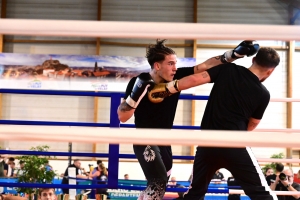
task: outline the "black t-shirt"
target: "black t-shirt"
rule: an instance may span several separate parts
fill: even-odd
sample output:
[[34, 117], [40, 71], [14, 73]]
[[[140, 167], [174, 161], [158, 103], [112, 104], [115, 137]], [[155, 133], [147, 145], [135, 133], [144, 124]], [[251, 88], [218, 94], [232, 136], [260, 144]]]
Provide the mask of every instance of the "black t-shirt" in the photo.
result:
[[[275, 190], [276, 191], [290, 191], [280, 182], [279, 182], [276, 187]], [[297, 200], [292, 196], [288, 196], [278, 195], [277, 198], [278, 196], [278, 200]], [[300, 191], [300, 185], [297, 183], [293, 183], [292, 186], [295, 190]], [[299, 197], [298, 199], [300, 199]]]
[[65, 171], [63, 181], [62, 179], [62, 184], [69, 184], [69, 179], [67, 178], [68, 176], [68, 170], [71, 166], [72, 167], [76, 168], [76, 175], [80, 174], [79, 173], [79, 170], [81, 169], [77, 168], [74, 164], [72, 164], [69, 166], [68, 167]]
[[[140, 102], [134, 113], [135, 117], [135, 124], [137, 128], [165, 128], [170, 129], [172, 128], [176, 110], [178, 101], [180, 94], [180, 92], [177, 93], [165, 98], [161, 103], [152, 103], [148, 98], [147, 93]], [[183, 68], [178, 68], [174, 77], [174, 79], [179, 79], [189, 75], [194, 74], [194, 67], [187, 67]], [[125, 95], [125, 99], [129, 96], [136, 80], [136, 77], [134, 77], [128, 83]]]
[[211, 68], [207, 70], [214, 85], [211, 91], [209, 99], [207, 103], [203, 118], [201, 124], [201, 129], [230, 130], [247, 130], [249, 118], [261, 119], [268, 104], [270, 99], [270, 95], [267, 89], [261, 83], [256, 75], [255, 75], [249, 70], [247, 68], [230, 63], [231, 64], [224, 64]]
[[9, 168], [8, 164], [5, 163], [4, 166], [4, 170], [7, 170], [7, 172]]

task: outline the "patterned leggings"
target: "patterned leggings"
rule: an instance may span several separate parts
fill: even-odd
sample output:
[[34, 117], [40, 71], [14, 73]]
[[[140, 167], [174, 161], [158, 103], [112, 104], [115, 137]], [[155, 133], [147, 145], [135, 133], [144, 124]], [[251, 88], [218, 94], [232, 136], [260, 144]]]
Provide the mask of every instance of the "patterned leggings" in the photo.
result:
[[169, 177], [171, 173], [172, 165], [172, 155], [171, 146], [161, 146], [139, 145], [134, 145], [133, 148], [136, 156], [141, 166], [147, 180], [148, 181], [147, 188], [143, 191], [138, 199], [141, 200], [161, 200], [164, 196]]

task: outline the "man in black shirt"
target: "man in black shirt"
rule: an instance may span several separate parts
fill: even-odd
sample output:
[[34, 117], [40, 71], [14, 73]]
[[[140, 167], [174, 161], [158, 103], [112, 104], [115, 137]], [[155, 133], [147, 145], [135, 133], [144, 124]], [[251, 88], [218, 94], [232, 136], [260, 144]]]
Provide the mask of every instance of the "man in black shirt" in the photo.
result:
[[[138, 76], [131, 79], [128, 83], [124, 99], [117, 110], [120, 122], [125, 122], [132, 117], [133, 113], [135, 116], [135, 126], [138, 128], [156, 128], [171, 129], [173, 125], [177, 104], [179, 98], [180, 92], [165, 99], [157, 98], [150, 95], [145, 95], [154, 85], [167, 82], [190, 75], [200, 73], [215, 66], [227, 61], [231, 62], [248, 54], [249, 55], [250, 50], [248, 46], [253, 44], [246, 43], [237, 47], [246, 50], [236, 55], [227, 55], [217, 56], [209, 59], [204, 62], [193, 67], [176, 68], [177, 59], [176, 54], [171, 48], [164, 46], [164, 40], [157, 40], [156, 44], [148, 46], [146, 56], [151, 67], [150, 73], [143, 73]], [[142, 168], [149, 185], [141, 194], [139, 199], [162, 199], [164, 195], [169, 176], [170, 176], [172, 167], [172, 155], [171, 146], [143, 145], [134, 145], [133, 148], [136, 156]]]
[[[287, 169], [282, 171], [282, 173], [287, 177], [281, 180], [279, 177], [279, 175], [277, 175], [275, 181], [271, 183], [270, 189], [277, 191], [291, 191], [296, 192], [300, 191], [300, 186], [299, 184], [294, 182], [294, 175], [291, 169]], [[278, 200], [295, 200], [300, 199], [300, 195], [280, 195], [282, 196], [278, 196]]]
[[[169, 95], [176, 92], [175, 87], [179, 91], [210, 82], [214, 83], [204, 114], [201, 124], [201, 129], [212, 130], [238, 130], [251, 131], [256, 128], [262, 118], [270, 99], [270, 95], [268, 91], [261, 82], [268, 78], [280, 61], [278, 53], [273, 48], [261, 48], [253, 59], [250, 68], [247, 68], [230, 63], [221, 65], [211, 68], [204, 72], [186, 77], [179, 80], [166, 83], [164, 87], [167, 99]], [[261, 169], [250, 148], [231, 148], [201, 147], [197, 147], [193, 169], [193, 179], [190, 188], [183, 199], [198, 199], [203, 196], [206, 192], [211, 179], [216, 170], [223, 167], [230, 171], [246, 193], [251, 199], [264, 200], [270, 200], [277, 199], [276, 195], [269, 188]], [[152, 95], [162, 94], [164, 91], [154, 88], [157, 92]], [[238, 48], [232, 51], [234, 55]], [[224, 54], [232, 54], [232, 52], [227, 52]]]
[[[62, 183], [60, 184], [69, 184], [69, 168], [75, 168], [76, 173], [76, 177], [71, 177], [74, 178], [89, 179], [89, 177], [84, 175], [82, 175], [81, 168], [81, 163], [79, 159], [75, 159], [73, 163], [73, 164], [70, 165], [66, 168], [63, 179], [62, 178]], [[69, 194], [69, 189], [62, 188], [63, 193], [65, 194]]]

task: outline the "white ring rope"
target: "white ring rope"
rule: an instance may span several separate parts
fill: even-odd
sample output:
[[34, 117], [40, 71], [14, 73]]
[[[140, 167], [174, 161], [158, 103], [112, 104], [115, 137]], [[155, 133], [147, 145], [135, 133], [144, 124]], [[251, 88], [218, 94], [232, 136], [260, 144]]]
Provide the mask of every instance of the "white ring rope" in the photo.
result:
[[78, 142], [83, 143], [101, 143], [138, 144], [175, 145], [196, 145], [222, 147], [243, 147], [247, 146], [256, 147], [299, 147], [300, 136], [300, 132], [259, 132], [237, 131], [230, 131], [184, 130], [172, 129], [174, 130], [152, 129], [117, 128], [74, 127], [47, 126], [1, 125], [0, 128], [0, 140], [42, 141]]
[[270, 102], [300, 102], [300, 99], [298, 98], [272, 98], [271, 97]]
[[284, 25], [254, 25], [232, 24], [187, 23], [148, 22], [131, 22], [109, 21], [63, 20], [44, 20], [22, 19], [0, 19], [0, 34], [9, 35], [24, 35], [47, 36], [83, 37], [97, 37], [120, 38], [147, 38], [190, 39], [204, 39], [208, 40], [212, 39], [221, 40], [243, 40], [247, 39], [260, 40], [280, 40], [285, 41], [296, 40], [300, 40], [300, 26]]

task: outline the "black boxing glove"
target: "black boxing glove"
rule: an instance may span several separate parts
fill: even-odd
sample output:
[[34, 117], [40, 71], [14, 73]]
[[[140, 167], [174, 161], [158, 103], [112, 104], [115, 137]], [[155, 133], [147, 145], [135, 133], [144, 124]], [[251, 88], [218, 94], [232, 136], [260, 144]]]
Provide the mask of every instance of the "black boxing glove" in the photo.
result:
[[242, 42], [241, 42], [235, 49], [227, 51], [221, 56], [221, 59], [222, 63], [228, 63], [232, 62], [237, 59], [242, 58], [245, 56], [250, 57], [248, 56], [252, 56], [258, 52], [259, 48], [259, 44], [255, 43], [251, 40], [246, 40]]
[[131, 93], [126, 99], [126, 102], [130, 107], [135, 108], [136, 108], [141, 100], [149, 89], [150, 91], [154, 86], [155, 84], [152, 78], [149, 73], [141, 73], [136, 79], [136, 80]]

